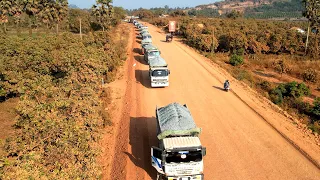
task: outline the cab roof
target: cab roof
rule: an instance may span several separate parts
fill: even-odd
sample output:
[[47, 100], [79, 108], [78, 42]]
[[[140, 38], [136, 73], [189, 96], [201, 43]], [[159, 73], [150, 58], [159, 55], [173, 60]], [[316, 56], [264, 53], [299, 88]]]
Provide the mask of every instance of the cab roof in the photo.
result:
[[184, 148], [189, 147], [200, 147], [202, 146], [199, 138], [197, 137], [173, 137], [171, 138], [167, 138], [163, 139], [163, 144], [165, 149], [167, 150], [171, 150]]

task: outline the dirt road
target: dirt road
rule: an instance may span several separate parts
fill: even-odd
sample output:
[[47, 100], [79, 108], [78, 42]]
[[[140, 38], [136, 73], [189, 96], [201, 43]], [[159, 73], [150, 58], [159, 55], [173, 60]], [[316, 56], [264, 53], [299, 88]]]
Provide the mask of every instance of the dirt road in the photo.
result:
[[[166, 88], [151, 88], [148, 73], [148, 67], [138, 52], [140, 45], [135, 38], [133, 42], [133, 52], [126, 68], [126, 92], [123, 103], [121, 119], [117, 120], [117, 126], [114, 151], [110, 176], [106, 179], [133, 180], [154, 179], [156, 174], [150, 164], [150, 149], [151, 145], [157, 145], [155, 111], [156, 106], [164, 106], [173, 102], [185, 103], [189, 107], [197, 125], [202, 128], [201, 141], [207, 149], [207, 155], [204, 160], [205, 168], [205, 179], [247, 179], [320, 179], [320, 170], [279, 133], [282, 132], [287, 133], [289, 137], [294, 139], [306, 151], [315, 158], [315, 163], [319, 163], [320, 153], [319, 146], [300, 137], [300, 132], [294, 133], [289, 121], [285, 121], [283, 117], [265, 105], [260, 105], [258, 101], [248, 93], [248, 91], [237, 82], [231, 81], [231, 87], [244, 101], [231, 92], [225, 92], [221, 90], [222, 82], [227, 76], [208, 62], [202, 57], [181, 43], [176, 41], [169, 43], [163, 42], [166, 38], [157, 28], [150, 26], [149, 30], [153, 37], [153, 42], [162, 52], [162, 56], [168, 63], [171, 71], [170, 80], [170, 86]], [[267, 118], [276, 127], [281, 128], [278, 132], [261, 117]], [[262, 115], [260, 117], [253, 109]]]

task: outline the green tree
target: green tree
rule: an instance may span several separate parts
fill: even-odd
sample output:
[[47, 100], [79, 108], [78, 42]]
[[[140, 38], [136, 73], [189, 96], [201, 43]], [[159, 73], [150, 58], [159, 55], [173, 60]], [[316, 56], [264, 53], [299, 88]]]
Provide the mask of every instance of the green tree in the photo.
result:
[[39, 0], [23, 0], [24, 6], [24, 10], [29, 17], [29, 31], [30, 37], [32, 34], [32, 30], [33, 26], [37, 26], [38, 25], [38, 21], [40, 17], [40, 12], [42, 11], [44, 3]]
[[23, 8], [23, 4], [21, 0], [1, 0], [0, 3], [0, 23], [3, 24], [4, 28], [4, 33], [6, 33], [6, 23], [8, 23], [8, 17], [10, 16], [14, 17], [15, 23], [17, 26], [17, 30], [19, 29], [20, 17], [22, 13]]
[[111, 25], [111, 21], [113, 16], [113, 11], [112, 0], [97, 0], [95, 5], [92, 6], [91, 11], [92, 15], [96, 18], [96, 20], [98, 23], [103, 29], [103, 31], [109, 26]]
[[59, 31], [59, 25], [64, 19], [67, 16], [68, 12], [68, 1], [66, 0], [55, 0], [51, 2], [53, 4], [52, 8], [52, 12], [53, 20], [56, 24], [56, 32], [58, 35]]
[[[316, 29], [316, 33], [315, 40], [316, 41], [315, 45], [318, 46], [318, 37], [317, 37], [319, 33], [318, 31], [320, 30], [319, 28], [320, 22], [320, 0], [303, 0], [305, 8], [305, 11], [303, 12], [303, 16], [305, 16], [309, 21], [307, 34], [307, 38], [305, 48], [305, 52], [307, 52], [310, 29], [310, 28], [314, 28]], [[318, 49], [317, 47], [314, 55], [317, 56], [318, 56]]]
[[134, 16], [140, 16], [138, 17], [142, 19], [144, 18], [148, 19], [154, 17], [154, 15], [152, 11], [145, 9], [140, 9], [132, 14], [136, 15]]
[[90, 31], [90, 13], [87, 11], [86, 11], [79, 9], [71, 9], [69, 10], [68, 21], [69, 27], [71, 32], [75, 33], [79, 33], [80, 31], [80, 18], [81, 20], [81, 26], [82, 32], [86, 33]]
[[316, 99], [313, 103], [314, 107], [313, 105], [312, 112], [315, 116], [320, 117], [320, 98], [316, 98]]
[[240, 12], [235, 10], [232, 10], [230, 13], [226, 14], [227, 18], [236, 19], [243, 16], [244, 15]]

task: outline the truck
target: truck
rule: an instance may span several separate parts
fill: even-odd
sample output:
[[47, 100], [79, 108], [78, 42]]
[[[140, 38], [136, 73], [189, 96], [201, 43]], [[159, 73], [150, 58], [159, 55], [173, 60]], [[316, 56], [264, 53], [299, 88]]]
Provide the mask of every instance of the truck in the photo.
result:
[[178, 103], [172, 103], [168, 105], [160, 108], [156, 108], [157, 131], [158, 147], [151, 147], [151, 164], [157, 171], [157, 180], [204, 180], [203, 168], [204, 169], [203, 159], [206, 154], [206, 148], [202, 146], [199, 136], [202, 129], [197, 127], [186, 104], [182, 105]]
[[147, 39], [143, 39], [141, 42], [141, 53], [143, 56], [144, 52], [144, 47], [147, 45], [152, 44], [152, 39], [150, 38], [145, 38]]
[[147, 39], [147, 38], [152, 39], [151, 33], [150, 35], [148, 32], [146, 32], [141, 35], [142, 36], [142, 40]]
[[148, 60], [149, 68], [149, 75], [151, 83], [151, 87], [165, 87], [169, 86], [169, 78], [170, 70], [168, 69], [168, 65], [164, 59], [160, 56], [158, 56], [156, 57]]
[[144, 59], [149, 65], [149, 60], [157, 57], [160, 56], [161, 53], [159, 49], [155, 46], [151, 44], [150, 44], [146, 46], [145, 45], [144, 52]]

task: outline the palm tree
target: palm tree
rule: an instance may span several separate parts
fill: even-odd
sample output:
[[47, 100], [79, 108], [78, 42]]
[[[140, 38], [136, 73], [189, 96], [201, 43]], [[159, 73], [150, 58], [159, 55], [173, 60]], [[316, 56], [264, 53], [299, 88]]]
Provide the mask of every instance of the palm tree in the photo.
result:
[[32, 27], [33, 25], [37, 26], [38, 24], [38, 19], [40, 18], [39, 16], [44, 7], [44, 4], [42, 0], [23, 0], [24, 8], [24, 10], [29, 17], [29, 31], [30, 37], [32, 34]]
[[56, 32], [58, 35], [59, 31], [59, 23], [63, 21], [64, 19], [68, 14], [68, 1], [66, 0], [54, 0], [54, 4], [52, 10], [53, 20], [55, 21], [56, 25]]
[[[307, 53], [307, 50], [309, 38], [310, 28], [316, 28], [316, 33], [315, 40], [317, 44], [318, 42], [317, 34], [318, 35], [320, 20], [320, 0], [303, 0], [305, 6], [305, 10], [303, 13], [303, 14], [309, 21], [307, 33], [307, 37], [305, 49], [305, 53]], [[316, 54], [318, 54], [317, 50], [316, 49]]]
[[16, 22], [15, 22], [17, 25], [17, 29], [19, 28], [20, 18], [21, 12], [22, 14], [23, 5], [21, 0], [1, 0], [0, 3], [0, 23], [4, 25], [4, 31], [6, 34], [6, 23], [8, 22], [8, 18], [9, 16], [13, 16]]
[[113, 12], [112, 0], [98, 0], [96, 1], [97, 5], [93, 5], [92, 10], [92, 14], [96, 19], [98, 23], [102, 26], [103, 30], [111, 24], [111, 20]]

